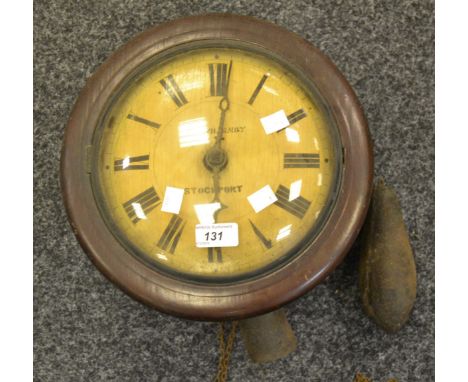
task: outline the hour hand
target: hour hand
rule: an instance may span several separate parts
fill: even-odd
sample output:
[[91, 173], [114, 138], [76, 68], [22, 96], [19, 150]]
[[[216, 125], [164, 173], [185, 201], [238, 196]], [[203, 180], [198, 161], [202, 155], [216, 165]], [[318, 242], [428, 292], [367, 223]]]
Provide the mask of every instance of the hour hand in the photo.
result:
[[219, 172], [214, 170], [213, 174], [213, 178], [214, 196], [212, 203], [220, 203], [220, 208], [214, 213], [215, 220], [218, 213], [222, 210], [228, 208], [228, 206], [222, 203], [220, 199], [220, 191]]

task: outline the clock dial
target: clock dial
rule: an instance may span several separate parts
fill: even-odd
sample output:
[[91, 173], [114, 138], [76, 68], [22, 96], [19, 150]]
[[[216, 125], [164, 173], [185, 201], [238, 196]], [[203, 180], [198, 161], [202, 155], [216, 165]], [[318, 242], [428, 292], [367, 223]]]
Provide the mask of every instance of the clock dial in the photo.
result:
[[[146, 263], [182, 278], [221, 282], [255, 276], [279, 266], [307, 245], [319, 231], [332, 208], [341, 173], [341, 151], [335, 128], [318, 96], [290, 69], [270, 56], [238, 46], [226, 47], [206, 46], [176, 51], [147, 65], [128, 79], [109, 105], [95, 136], [93, 186], [101, 212], [113, 233], [129, 251]], [[234, 246], [198, 247], [195, 238], [196, 226], [215, 223], [236, 223], [238, 244]], [[221, 235], [234, 235], [233, 231], [223, 231]]]

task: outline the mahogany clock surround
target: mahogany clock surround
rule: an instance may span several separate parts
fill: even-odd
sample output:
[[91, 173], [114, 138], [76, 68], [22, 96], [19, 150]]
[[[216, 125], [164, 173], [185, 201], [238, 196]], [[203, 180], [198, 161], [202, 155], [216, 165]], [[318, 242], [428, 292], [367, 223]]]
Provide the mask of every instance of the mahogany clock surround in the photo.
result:
[[[103, 274], [133, 297], [163, 312], [187, 318], [205, 320], [239, 319], [261, 314], [275, 309], [307, 292], [334, 270], [347, 253], [360, 230], [367, 212], [372, 188], [373, 159], [371, 143], [365, 118], [360, 105], [348, 82], [329, 59], [316, 48], [298, 36], [270, 23], [249, 17], [223, 14], [188, 17], [161, 25], [143, 32], [112, 55], [87, 82], [75, 105], [66, 129], [61, 162], [61, 183], [66, 206], [73, 231], [90, 258]], [[204, 40], [239, 41], [255, 45], [276, 55], [296, 68], [312, 82], [328, 107], [339, 133], [342, 147], [343, 164], [340, 188], [334, 207], [319, 234], [301, 253], [279, 268], [265, 275], [244, 281], [219, 285], [179, 280], [157, 269], [149, 267], [129, 253], [110, 232], [97, 207], [91, 183], [91, 158], [93, 135], [108, 101], [128, 75], [150, 58], [169, 49], [186, 43]]]

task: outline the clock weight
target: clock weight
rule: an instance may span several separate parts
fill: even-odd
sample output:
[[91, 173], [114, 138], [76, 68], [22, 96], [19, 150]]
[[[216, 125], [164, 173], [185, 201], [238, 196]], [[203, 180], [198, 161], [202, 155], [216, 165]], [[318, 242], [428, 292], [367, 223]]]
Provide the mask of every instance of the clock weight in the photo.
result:
[[284, 309], [281, 308], [272, 312], [240, 321], [240, 330], [244, 345], [251, 359], [257, 363], [261, 363], [272, 362], [286, 356], [295, 350], [297, 346], [297, 340], [289, 323]]
[[363, 230], [360, 236], [360, 280], [361, 300], [365, 313], [383, 329], [389, 332], [395, 332], [401, 329], [408, 319], [412, 310], [416, 296], [416, 268], [408, 233], [403, 219], [401, 207], [395, 192], [380, 179], [375, 185], [372, 197], [371, 204]]

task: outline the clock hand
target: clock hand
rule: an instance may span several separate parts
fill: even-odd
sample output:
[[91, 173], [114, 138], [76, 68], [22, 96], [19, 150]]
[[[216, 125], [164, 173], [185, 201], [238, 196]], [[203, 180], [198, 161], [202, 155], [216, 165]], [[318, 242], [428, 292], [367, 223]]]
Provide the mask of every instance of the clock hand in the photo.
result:
[[211, 147], [205, 155], [203, 160], [205, 165], [213, 174], [214, 197], [213, 202], [217, 202], [221, 204], [221, 208], [216, 211], [214, 215], [215, 220], [218, 213], [223, 209], [228, 207], [222, 203], [219, 196], [220, 192], [220, 172], [226, 167], [228, 160], [226, 151], [220, 146], [223, 139], [224, 128], [226, 113], [229, 110], [230, 104], [228, 96], [228, 91], [232, 66], [232, 59], [229, 65], [226, 82], [224, 89], [223, 96], [219, 103], [220, 117], [218, 128], [214, 145]]
[[218, 169], [213, 172], [213, 175], [214, 196], [212, 203], [220, 203], [220, 208], [214, 212], [213, 217], [215, 222], [217, 221], [217, 217], [220, 211], [224, 209], [228, 208], [228, 206], [222, 203], [219, 196], [220, 192], [220, 188], [219, 179], [220, 178]]
[[221, 142], [223, 138], [225, 118], [225, 113], [229, 110], [230, 104], [228, 96], [228, 91], [232, 66], [232, 61], [231, 59], [229, 66], [227, 75], [226, 84], [224, 88], [224, 93], [222, 98], [219, 104], [219, 109], [221, 110], [219, 126], [217, 133], [215, 142], [215, 146], [219, 148], [221, 146]]

